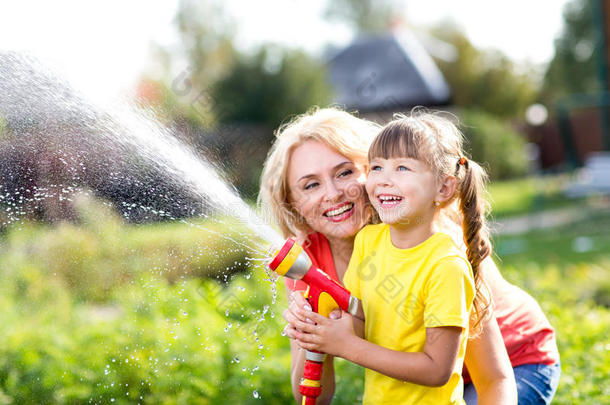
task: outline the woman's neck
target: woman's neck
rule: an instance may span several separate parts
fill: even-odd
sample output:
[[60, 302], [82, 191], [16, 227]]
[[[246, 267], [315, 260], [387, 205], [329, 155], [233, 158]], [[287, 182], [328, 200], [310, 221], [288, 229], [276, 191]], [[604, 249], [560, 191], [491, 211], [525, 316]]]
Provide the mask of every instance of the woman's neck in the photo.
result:
[[336, 272], [339, 280], [342, 280], [350, 260], [353, 250], [353, 246], [355, 237], [347, 238], [329, 238], [327, 237], [330, 247], [335, 267]]

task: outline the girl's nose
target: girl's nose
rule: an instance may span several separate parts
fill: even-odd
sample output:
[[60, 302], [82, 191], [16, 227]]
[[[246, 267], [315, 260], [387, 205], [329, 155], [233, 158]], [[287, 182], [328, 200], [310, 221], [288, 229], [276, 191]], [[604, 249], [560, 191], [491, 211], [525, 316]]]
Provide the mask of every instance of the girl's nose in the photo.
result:
[[377, 185], [382, 186], [392, 186], [393, 184], [391, 177], [387, 172], [386, 172], [379, 174], [380, 175], [376, 178], [377, 182], [376, 180]]

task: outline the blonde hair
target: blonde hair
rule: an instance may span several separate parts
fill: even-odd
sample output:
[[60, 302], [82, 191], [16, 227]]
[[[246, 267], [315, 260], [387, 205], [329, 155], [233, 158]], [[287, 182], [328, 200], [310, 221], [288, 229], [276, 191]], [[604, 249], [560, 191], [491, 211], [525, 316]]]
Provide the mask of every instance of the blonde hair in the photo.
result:
[[386, 125], [372, 143], [368, 155], [370, 159], [378, 157], [386, 158], [407, 157], [425, 162], [439, 180], [447, 176], [456, 177], [456, 190], [453, 196], [441, 205], [441, 217], [452, 218], [460, 223], [468, 259], [472, 266], [475, 280], [476, 294], [473, 305], [474, 309], [475, 327], [479, 326], [481, 321], [490, 314], [490, 298], [485, 284], [480, 273], [480, 263], [491, 254], [491, 245], [486, 220], [489, 209], [489, 205], [483, 196], [487, 177], [483, 168], [475, 162], [466, 158], [463, 148], [463, 135], [454, 123], [439, 112], [433, 113], [420, 109], [412, 112], [409, 116], [397, 115], [394, 120]]
[[367, 153], [371, 142], [380, 129], [378, 124], [355, 116], [336, 107], [322, 108], [315, 107], [306, 113], [296, 117], [288, 123], [280, 127], [275, 133], [276, 139], [270, 150], [264, 166], [261, 178], [261, 188], [258, 198], [259, 209], [263, 210], [265, 214], [270, 213], [273, 219], [279, 226], [285, 237], [307, 233], [309, 229], [306, 222], [292, 206], [289, 200], [290, 193], [287, 176], [291, 153], [298, 146], [309, 140], [321, 142], [365, 169], [368, 165]]

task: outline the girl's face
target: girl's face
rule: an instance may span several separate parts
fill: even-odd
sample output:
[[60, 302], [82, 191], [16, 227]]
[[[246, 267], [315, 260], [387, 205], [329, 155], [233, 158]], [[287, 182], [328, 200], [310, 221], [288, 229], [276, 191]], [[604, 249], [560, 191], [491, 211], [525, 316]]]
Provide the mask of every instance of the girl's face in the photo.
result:
[[434, 201], [438, 198], [437, 189], [434, 175], [425, 163], [411, 158], [393, 158], [387, 159], [375, 158], [370, 161], [370, 171], [366, 184], [366, 188], [370, 201], [384, 223], [400, 227], [406, 227], [422, 224], [433, 219], [435, 211]]
[[308, 226], [314, 231], [322, 233], [328, 238], [351, 238], [368, 222], [369, 214], [363, 182], [364, 178], [363, 168], [324, 144], [316, 141], [306, 141], [292, 151], [289, 161], [288, 173], [289, 197], [290, 202], [295, 209], [305, 220]]

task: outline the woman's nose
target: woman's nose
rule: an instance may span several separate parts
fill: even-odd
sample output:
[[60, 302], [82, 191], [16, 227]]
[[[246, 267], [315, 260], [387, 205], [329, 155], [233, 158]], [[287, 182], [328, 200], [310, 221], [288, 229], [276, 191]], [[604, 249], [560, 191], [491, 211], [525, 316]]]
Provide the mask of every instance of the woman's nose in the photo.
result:
[[327, 183], [325, 199], [328, 201], [334, 201], [341, 197], [343, 193], [343, 190], [337, 186], [334, 182], [331, 181]]

